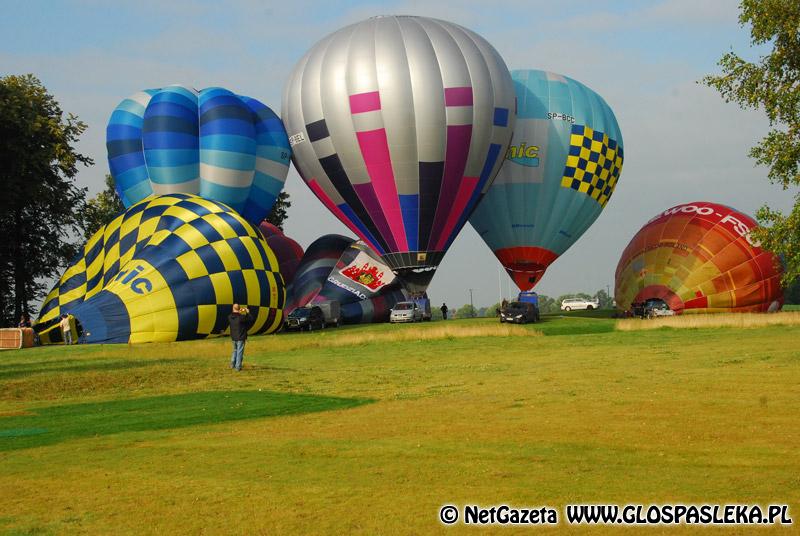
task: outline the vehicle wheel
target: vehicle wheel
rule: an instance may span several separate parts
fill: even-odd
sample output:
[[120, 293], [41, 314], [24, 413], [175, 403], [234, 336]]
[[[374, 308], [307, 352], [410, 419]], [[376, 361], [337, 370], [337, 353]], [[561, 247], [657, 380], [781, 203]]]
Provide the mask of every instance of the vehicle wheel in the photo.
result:
[[592, 305], [588, 305], [587, 308], [587, 310], [593, 310], [594, 307]]
[[569, 306], [568, 306], [564, 308], [565, 312], [569, 312], [571, 311], [571, 307]]

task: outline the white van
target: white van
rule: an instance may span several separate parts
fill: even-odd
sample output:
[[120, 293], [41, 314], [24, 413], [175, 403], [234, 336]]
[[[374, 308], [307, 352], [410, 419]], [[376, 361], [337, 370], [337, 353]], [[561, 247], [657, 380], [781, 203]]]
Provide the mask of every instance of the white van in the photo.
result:
[[562, 301], [560, 309], [568, 312], [574, 310], [591, 310], [599, 308], [599, 300], [594, 300], [579, 298], [567, 298]]

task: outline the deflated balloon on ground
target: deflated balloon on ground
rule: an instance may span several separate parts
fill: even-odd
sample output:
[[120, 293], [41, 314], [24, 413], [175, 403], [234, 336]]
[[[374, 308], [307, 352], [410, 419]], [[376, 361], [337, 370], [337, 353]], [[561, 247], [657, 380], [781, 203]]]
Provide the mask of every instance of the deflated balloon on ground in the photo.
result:
[[409, 296], [389, 267], [364, 243], [341, 235], [326, 235], [319, 238], [308, 247], [298, 268], [294, 281], [288, 288], [287, 311], [310, 304], [337, 300], [341, 306], [341, 315], [344, 323], [351, 324], [388, 321], [390, 310], [396, 303], [407, 300]]

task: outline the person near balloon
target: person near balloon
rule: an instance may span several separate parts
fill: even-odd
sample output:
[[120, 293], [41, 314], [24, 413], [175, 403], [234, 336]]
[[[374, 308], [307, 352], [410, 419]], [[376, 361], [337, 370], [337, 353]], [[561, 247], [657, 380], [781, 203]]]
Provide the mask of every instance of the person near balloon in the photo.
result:
[[60, 325], [63, 335], [64, 343], [67, 345], [73, 345], [72, 332], [70, 323], [70, 319], [68, 314], [63, 314], [61, 318]]
[[247, 331], [253, 322], [253, 318], [246, 306], [241, 306], [238, 304], [233, 304], [232, 313], [229, 317], [230, 332], [233, 348], [230, 367], [241, 372], [245, 344], [247, 337]]
[[31, 326], [31, 321], [29, 316], [27, 313], [23, 313], [21, 317], [20, 321], [18, 325], [18, 328], [22, 329], [23, 328], [30, 328]]
[[447, 320], [448, 308], [445, 303], [443, 303], [440, 309], [442, 313], [443, 320]]

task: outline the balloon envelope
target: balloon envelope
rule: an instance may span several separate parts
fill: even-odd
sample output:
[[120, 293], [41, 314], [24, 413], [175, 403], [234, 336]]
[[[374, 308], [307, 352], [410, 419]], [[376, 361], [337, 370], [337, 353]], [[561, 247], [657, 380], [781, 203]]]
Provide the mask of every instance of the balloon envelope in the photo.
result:
[[630, 311], [632, 303], [639, 303], [651, 299], [661, 299], [675, 312], [699, 312], [766, 311], [779, 309], [784, 299], [780, 285], [781, 270], [778, 258], [773, 254], [760, 248], [750, 237], [749, 233], [757, 224], [752, 218], [727, 206], [706, 202], [692, 202], [668, 209], [651, 220], [637, 232], [622, 254], [616, 270], [615, 293], [617, 308]]
[[150, 198], [133, 206], [90, 238], [78, 259], [68, 268], [46, 298], [37, 323], [46, 326], [65, 313], [74, 315], [82, 327], [86, 343], [130, 343], [195, 339], [226, 332], [233, 303], [248, 305], [255, 320], [249, 333], [271, 332], [280, 327], [285, 290], [275, 257], [258, 230], [225, 205], [186, 194], [172, 194]]
[[164, 88], [145, 90], [122, 101], [113, 112], [107, 127], [107, 150], [110, 170], [115, 179], [117, 192], [127, 208], [153, 194], [189, 193], [225, 203], [256, 225], [267, 216], [286, 179], [291, 151], [283, 124], [273, 111], [257, 100], [235, 94], [226, 89], [214, 87], [199, 91], [181, 86], [169, 86]]
[[320, 41], [298, 62], [284, 89], [283, 113], [293, 150], [295, 166], [310, 189], [348, 228], [374, 249], [411, 289], [424, 290], [445, 253], [501, 165], [514, 125], [514, 91], [507, 68], [496, 50], [480, 36], [452, 23], [423, 17], [391, 16], [372, 18], [337, 31]]
[[409, 294], [402, 289], [399, 281], [391, 271], [365, 243], [340, 235], [324, 235], [310, 245], [301, 262], [294, 281], [287, 290], [287, 311], [310, 304], [334, 300], [340, 302], [342, 322], [349, 324], [387, 321], [391, 309], [397, 302], [409, 299]]
[[612, 110], [598, 94], [579, 82], [558, 74], [536, 70], [518, 70], [511, 73], [517, 97], [518, 117], [512, 141], [499, 174], [470, 218], [470, 222], [497, 257], [521, 290], [528, 290], [538, 283], [548, 266], [568, 249], [592, 224], [606, 205], [616, 186], [623, 163], [623, 144], [620, 130]]
[[268, 245], [275, 255], [277, 259], [280, 271], [284, 281], [287, 286], [293, 281], [296, 271], [304, 252], [302, 247], [294, 240], [285, 235], [281, 229], [266, 221], [262, 221], [258, 228], [264, 236]]

